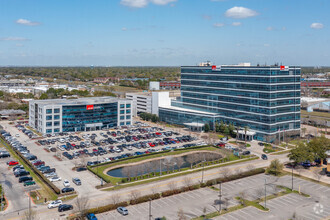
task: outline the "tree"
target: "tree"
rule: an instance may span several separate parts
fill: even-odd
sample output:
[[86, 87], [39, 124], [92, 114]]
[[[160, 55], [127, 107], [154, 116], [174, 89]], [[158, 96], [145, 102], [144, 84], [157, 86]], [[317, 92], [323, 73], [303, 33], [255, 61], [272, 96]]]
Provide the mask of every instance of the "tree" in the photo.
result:
[[115, 194], [111, 195], [110, 200], [113, 202], [111, 203], [115, 205], [118, 204], [120, 202], [121, 198], [120, 194]]
[[190, 165], [190, 166], [192, 170], [192, 167], [195, 161], [195, 159], [193, 155], [194, 154], [191, 154], [187, 155], [186, 159], [187, 161]]
[[130, 196], [131, 200], [135, 201], [135, 203], [137, 199], [141, 196], [141, 192], [138, 190], [134, 190], [130, 192]]
[[305, 127], [301, 128], [301, 129], [303, 137], [305, 136], [306, 132], [307, 129]]
[[191, 186], [192, 184], [192, 178], [188, 177], [185, 177], [183, 180], [184, 185], [187, 187]]
[[229, 168], [225, 167], [224, 168], [220, 168], [220, 173], [222, 173], [222, 176], [226, 179], [228, 179], [229, 175], [230, 177], [231, 171], [230, 172]]
[[178, 170], [180, 171], [182, 166], [184, 163], [184, 161], [182, 157], [176, 157], [176, 165], [178, 166]]
[[223, 121], [221, 121], [220, 124], [219, 131], [222, 133], [224, 133], [226, 127]]
[[126, 166], [122, 168], [122, 173], [126, 178], [127, 176], [127, 181], [130, 181], [131, 174], [132, 172], [131, 173], [132, 169], [131, 171], [131, 166]]
[[322, 176], [320, 170], [316, 169], [314, 171], [313, 169], [313, 173], [314, 177], [318, 180], [319, 183]]
[[274, 174], [276, 177], [283, 169], [283, 164], [278, 160], [280, 159], [274, 159], [276, 160], [272, 160], [269, 166], [266, 170], [266, 172], [270, 174]]
[[252, 164], [248, 164], [250, 165], [247, 165], [246, 169], [247, 171], [251, 171], [255, 169], [255, 166]]
[[257, 188], [254, 193], [256, 197], [260, 202], [261, 200], [261, 199], [264, 195], [264, 189], [262, 188]]
[[204, 131], [207, 132], [209, 132], [210, 131], [210, 127], [208, 123], [206, 123], [204, 127]]
[[247, 137], [247, 133], [249, 129], [249, 127], [247, 126], [244, 127], [245, 139], [245, 144], [246, 146]]
[[170, 191], [174, 191], [176, 188], [176, 182], [172, 181], [173, 182], [168, 183], [168, 187]]
[[23, 220], [35, 220], [39, 219], [38, 214], [37, 216], [37, 211], [30, 207], [27, 211], [24, 212]]
[[178, 212], [178, 220], [187, 220], [187, 218], [184, 214], [183, 210], [181, 209], [179, 209]]
[[239, 191], [239, 196], [241, 205], [245, 206], [246, 204], [246, 197], [247, 195], [245, 191], [241, 191], [240, 193]]
[[45, 99], [48, 99], [48, 97], [47, 93], [42, 93], [44, 94], [40, 94], [42, 95], [38, 98], [43, 100]]
[[291, 150], [288, 156], [290, 160], [294, 161], [294, 163], [301, 163], [306, 161], [307, 160], [312, 161], [313, 159], [313, 155], [307, 145], [303, 143], [299, 143], [297, 147], [292, 149]]
[[228, 125], [224, 130], [224, 134], [229, 135], [230, 135], [230, 131], [228, 127]]
[[80, 219], [84, 219], [84, 218], [87, 213], [89, 200], [88, 197], [77, 197], [75, 201], [75, 205], [77, 214]]

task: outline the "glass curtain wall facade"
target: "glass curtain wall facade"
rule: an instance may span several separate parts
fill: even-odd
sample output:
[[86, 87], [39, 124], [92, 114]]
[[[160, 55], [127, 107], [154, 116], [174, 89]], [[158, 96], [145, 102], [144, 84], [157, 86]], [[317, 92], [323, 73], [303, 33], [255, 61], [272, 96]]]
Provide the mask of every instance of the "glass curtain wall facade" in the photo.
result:
[[[116, 127], [117, 126], [118, 104], [116, 101], [115, 103], [95, 104], [93, 110], [87, 110], [86, 105], [82, 105], [62, 106], [62, 126], [63, 132], [67, 132], [84, 131], [88, 130], [92, 128], [99, 129], [105, 128]], [[85, 125], [96, 125], [94, 126], [88, 127]]]
[[[291, 131], [297, 135], [300, 133], [300, 68], [296, 67], [263, 66], [259, 67], [224, 66], [213, 68], [211, 66], [181, 67], [181, 97], [172, 102], [172, 106], [213, 113], [218, 113], [215, 121], [219, 123], [222, 121], [228, 124], [231, 123], [237, 126], [243, 127], [247, 126], [257, 133], [255, 139], [271, 142], [275, 139], [277, 133], [283, 131]], [[163, 108], [160, 113], [160, 118], [165, 119], [169, 117], [165, 115], [166, 108]], [[179, 111], [175, 113], [182, 115], [172, 117], [182, 119], [183, 115]], [[183, 122], [176, 121], [178, 125]], [[198, 116], [203, 118], [203, 115]]]

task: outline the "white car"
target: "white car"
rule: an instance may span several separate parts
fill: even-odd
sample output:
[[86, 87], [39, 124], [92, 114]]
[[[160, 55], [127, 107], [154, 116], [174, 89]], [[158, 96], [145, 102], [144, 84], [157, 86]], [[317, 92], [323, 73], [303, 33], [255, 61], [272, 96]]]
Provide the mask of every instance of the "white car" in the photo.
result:
[[51, 173], [47, 174], [45, 174], [46, 179], [47, 178], [51, 178], [50, 177], [56, 176], [58, 175], [54, 172]]
[[49, 181], [54, 182], [62, 180], [61, 179], [61, 177], [55, 176], [52, 177], [51, 178], [50, 176]]
[[50, 202], [47, 207], [49, 208], [47, 209], [55, 208], [61, 205], [62, 205], [62, 201], [60, 200], [57, 200]]
[[63, 183], [63, 184], [65, 187], [69, 187], [70, 186], [70, 182], [68, 180], [64, 180]]
[[14, 136], [18, 137], [21, 135], [17, 134]]

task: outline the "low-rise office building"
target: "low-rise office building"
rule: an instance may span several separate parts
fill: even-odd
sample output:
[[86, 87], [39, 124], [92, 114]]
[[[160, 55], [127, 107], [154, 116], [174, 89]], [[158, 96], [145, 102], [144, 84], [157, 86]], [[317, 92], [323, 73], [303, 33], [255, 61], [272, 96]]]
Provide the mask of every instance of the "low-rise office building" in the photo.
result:
[[132, 125], [132, 110], [131, 112], [132, 101], [125, 99], [120, 99], [113, 97], [93, 97], [91, 98], [67, 99], [33, 100], [29, 102], [29, 125], [44, 134], [49, 134], [63, 132], [70, 132], [87, 131], [100, 130], [104, 128], [108, 128], [127, 125]]
[[134, 116], [135, 116], [142, 112], [154, 114], [158, 115], [159, 110], [159, 106], [169, 106], [171, 101], [170, 102], [169, 92], [141, 92], [139, 93], [127, 93], [126, 96], [127, 99], [132, 100], [132, 111]]

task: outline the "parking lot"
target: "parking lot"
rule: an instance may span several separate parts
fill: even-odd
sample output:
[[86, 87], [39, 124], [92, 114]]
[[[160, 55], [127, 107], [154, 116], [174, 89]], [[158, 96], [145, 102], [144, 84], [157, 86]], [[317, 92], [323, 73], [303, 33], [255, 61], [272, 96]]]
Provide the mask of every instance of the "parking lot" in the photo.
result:
[[[115, 129], [104, 131], [99, 131], [85, 132], [74, 134], [68, 134], [48, 137], [40, 139], [31, 139], [15, 126], [7, 123], [5, 126], [5, 130], [9, 131], [15, 139], [17, 139], [22, 145], [26, 146], [30, 154], [37, 156], [38, 160], [45, 162], [44, 166], [48, 166], [57, 170], [53, 173], [46, 173], [47, 176], [58, 176], [62, 180], [53, 183], [60, 189], [64, 188], [63, 180], [69, 180], [70, 187], [74, 187], [75, 191], [82, 195], [87, 195], [91, 193], [99, 194], [100, 192], [94, 187], [101, 184], [101, 180], [91, 173], [87, 171], [77, 172], [73, 168], [114, 160], [126, 157], [154, 152], [163, 150], [193, 146], [201, 142], [192, 138], [183, 137], [184, 135], [168, 130], [165, 131], [160, 128], [139, 126], [128, 128]], [[72, 178], [79, 178], [82, 184], [78, 186], [72, 183]], [[63, 153], [70, 156], [63, 156]], [[53, 148], [57, 151], [52, 152]]]
[[[312, 196], [309, 198], [293, 193], [273, 199], [267, 201], [266, 207], [271, 210], [268, 212], [264, 212], [252, 207], [248, 207], [214, 218], [215, 219], [261, 219], [290, 219], [294, 214], [302, 219], [327, 219], [330, 215], [330, 188], [322, 185], [298, 178], [294, 178], [294, 188], [299, 189], [303, 192]], [[204, 188], [160, 199], [151, 202], [151, 211], [153, 218], [165, 216], [166, 218], [171, 220], [178, 219], [178, 212], [181, 208], [185, 216], [189, 219], [197, 217], [202, 215], [205, 207], [206, 213], [217, 212], [219, 203], [218, 192], [208, 188]], [[235, 206], [239, 203], [235, 198], [241, 192], [246, 192], [246, 199], [251, 200], [257, 199], [257, 195], [256, 191], [260, 189], [264, 190], [265, 178], [267, 184], [266, 188], [268, 196], [280, 191], [274, 185], [281, 185], [291, 187], [291, 176], [284, 176], [279, 178], [262, 174], [253, 176], [221, 184], [222, 192], [222, 208]], [[127, 207], [129, 214], [126, 216], [122, 216], [115, 210], [97, 215], [98, 219], [147, 219], [149, 214], [149, 203], [144, 203]]]

